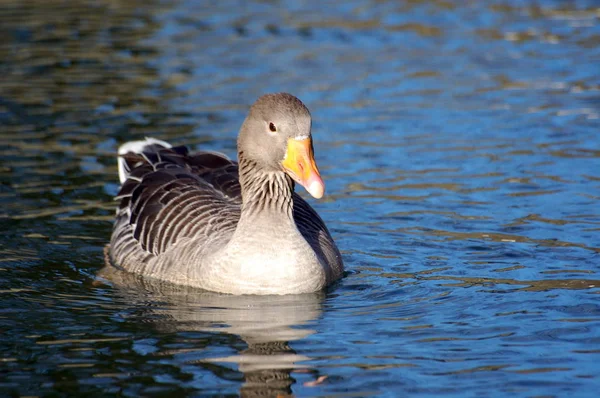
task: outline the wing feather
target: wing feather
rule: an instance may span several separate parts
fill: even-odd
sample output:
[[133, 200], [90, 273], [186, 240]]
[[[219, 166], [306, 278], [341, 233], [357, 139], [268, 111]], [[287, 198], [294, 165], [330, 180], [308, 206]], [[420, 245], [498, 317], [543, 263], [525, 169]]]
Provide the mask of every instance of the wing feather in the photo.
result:
[[141, 154], [129, 152], [120, 156], [125, 166], [126, 178], [116, 198], [120, 203], [115, 231], [112, 241], [112, 251], [121, 265], [133, 254], [139, 261], [149, 256], [159, 256], [183, 238], [203, 238], [220, 231], [233, 231], [239, 219], [241, 200], [237, 164], [224, 155], [214, 152], [204, 151], [190, 156], [187, 148], [182, 146], [169, 148], [156, 144], [145, 146]]

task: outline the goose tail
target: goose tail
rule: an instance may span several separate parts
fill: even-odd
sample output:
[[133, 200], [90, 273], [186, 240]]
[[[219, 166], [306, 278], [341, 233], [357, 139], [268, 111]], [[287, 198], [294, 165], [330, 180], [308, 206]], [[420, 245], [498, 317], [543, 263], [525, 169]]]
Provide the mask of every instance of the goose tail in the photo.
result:
[[172, 147], [168, 142], [152, 138], [146, 138], [143, 140], [126, 142], [119, 147], [118, 152], [118, 170], [120, 183], [123, 184], [127, 179], [131, 170], [126, 160], [123, 156], [129, 153], [141, 154], [145, 152], [156, 152], [159, 150]]

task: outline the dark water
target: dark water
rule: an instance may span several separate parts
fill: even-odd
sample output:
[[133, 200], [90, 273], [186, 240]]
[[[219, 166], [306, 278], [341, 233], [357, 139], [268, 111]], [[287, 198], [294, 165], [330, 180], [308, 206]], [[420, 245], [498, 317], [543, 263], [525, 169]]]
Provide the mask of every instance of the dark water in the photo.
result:
[[[213, 395], [276, 396], [520, 396], [593, 397], [600, 389], [600, 5], [595, 1], [331, 1], [324, 2], [64, 1], [0, 1], [0, 115], [1, 131], [0, 396], [206, 396]], [[285, 90], [299, 96], [312, 111], [317, 160], [327, 183], [327, 199], [311, 202], [325, 218], [341, 249], [350, 274], [334, 288], [316, 295], [281, 297], [237, 297], [181, 290], [118, 274], [97, 276], [103, 265], [103, 248], [109, 239], [117, 182], [115, 151], [120, 142], [149, 136], [235, 155], [235, 137], [249, 104], [262, 93]]]

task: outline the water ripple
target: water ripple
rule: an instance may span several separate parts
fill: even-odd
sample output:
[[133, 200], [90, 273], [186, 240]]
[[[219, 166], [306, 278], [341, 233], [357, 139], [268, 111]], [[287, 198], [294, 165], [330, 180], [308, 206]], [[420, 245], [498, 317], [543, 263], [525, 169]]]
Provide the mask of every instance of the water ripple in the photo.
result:
[[[307, 3], [223, 1], [209, 5], [191, 1], [65, 2], [7, 0], [0, 3], [0, 68], [5, 78], [0, 84], [0, 220], [2, 224], [0, 255], [0, 328], [6, 331], [0, 353], [4, 374], [0, 390], [5, 395], [117, 395], [368, 396], [590, 395], [597, 390], [598, 296], [600, 165], [597, 3], [590, 0], [573, 2], [333, 1], [318, 10]], [[117, 273], [98, 277], [111, 229], [117, 185], [115, 151], [120, 142], [149, 136], [235, 155], [235, 137], [249, 104], [261, 93], [286, 90], [299, 96], [312, 111], [316, 158], [328, 186], [325, 200], [313, 203], [336, 237], [349, 271], [345, 279], [321, 295], [285, 298], [233, 298], [164, 286]]]

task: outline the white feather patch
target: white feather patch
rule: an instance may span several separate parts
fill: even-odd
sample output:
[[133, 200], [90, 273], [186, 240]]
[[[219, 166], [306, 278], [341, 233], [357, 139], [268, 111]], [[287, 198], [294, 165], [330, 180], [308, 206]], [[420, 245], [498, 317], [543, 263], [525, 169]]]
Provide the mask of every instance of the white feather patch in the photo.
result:
[[[145, 137], [145, 140], [133, 141], [127, 142], [120, 146], [118, 150], [118, 155], [124, 155], [130, 152], [140, 154], [138, 153], [142, 153], [145, 147], [155, 144], [160, 145], [166, 148], [170, 148], [172, 147], [168, 142], [152, 138]], [[118, 164], [119, 180], [122, 185], [128, 177], [129, 170], [127, 168], [125, 160], [119, 156], [118, 159]]]

